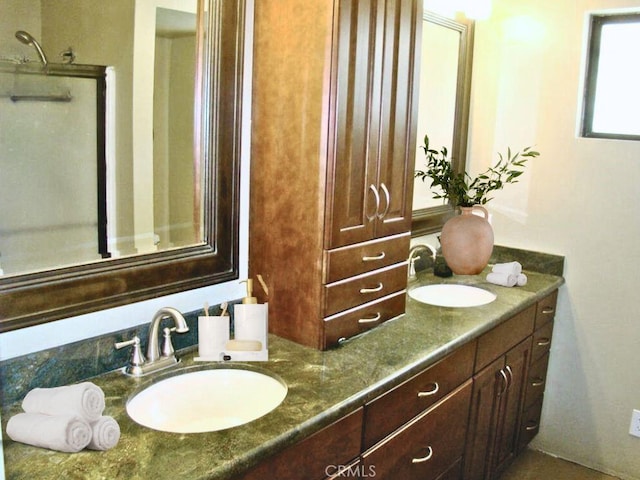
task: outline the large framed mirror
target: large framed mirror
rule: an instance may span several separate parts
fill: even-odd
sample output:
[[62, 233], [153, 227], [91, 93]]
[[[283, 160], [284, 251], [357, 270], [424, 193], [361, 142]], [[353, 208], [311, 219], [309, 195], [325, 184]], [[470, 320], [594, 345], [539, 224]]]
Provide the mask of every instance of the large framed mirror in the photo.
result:
[[[7, 129], [25, 128], [23, 133], [0, 136], [0, 177], [10, 174], [17, 187], [11, 209], [0, 205], [0, 333], [7, 331], [238, 278], [239, 190], [242, 96], [246, 21], [245, 2], [199, 0], [0, 0], [0, 107]], [[87, 88], [77, 84], [76, 70], [98, 72]], [[18, 86], [32, 97], [15, 99]], [[65, 165], [71, 158], [83, 167]], [[64, 237], [58, 229], [77, 232]], [[32, 159], [19, 157], [27, 149]], [[66, 99], [53, 98], [61, 90]], [[91, 125], [80, 135], [81, 124]], [[79, 153], [82, 143], [88, 149]]]
[[[421, 62], [419, 112], [415, 169], [422, 169], [425, 163], [425, 157], [423, 148], [425, 135], [429, 136], [431, 148], [439, 150], [442, 146], [446, 146], [455, 171], [462, 172], [466, 168], [467, 141], [473, 49], [473, 21], [463, 18], [451, 19], [429, 11], [424, 11], [422, 31], [422, 57]], [[412, 235], [417, 236], [437, 232], [454, 213], [453, 205], [432, 198], [428, 182], [416, 180], [414, 184]]]

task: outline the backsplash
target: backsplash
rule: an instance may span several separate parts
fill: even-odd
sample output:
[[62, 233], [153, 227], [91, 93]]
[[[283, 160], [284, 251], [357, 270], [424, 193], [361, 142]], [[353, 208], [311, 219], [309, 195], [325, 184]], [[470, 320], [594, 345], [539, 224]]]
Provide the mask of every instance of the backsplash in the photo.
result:
[[[54, 387], [79, 382], [123, 367], [128, 363], [130, 356], [130, 348], [115, 350], [114, 343], [130, 339], [137, 335], [146, 352], [149, 322], [135, 327], [80, 341], [6, 360], [0, 362], [0, 405], [5, 406], [21, 400], [32, 389], [38, 387]], [[188, 333], [171, 335], [175, 351], [193, 348], [198, 344], [197, 316], [204, 315], [202, 309], [182, 314], [190, 327]], [[233, 330], [233, 304], [240, 301], [229, 302], [232, 328]], [[210, 308], [210, 314], [215, 315], [220, 314], [220, 306]], [[162, 321], [161, 327], [170, 326], [171, 321], [166, 319]]]

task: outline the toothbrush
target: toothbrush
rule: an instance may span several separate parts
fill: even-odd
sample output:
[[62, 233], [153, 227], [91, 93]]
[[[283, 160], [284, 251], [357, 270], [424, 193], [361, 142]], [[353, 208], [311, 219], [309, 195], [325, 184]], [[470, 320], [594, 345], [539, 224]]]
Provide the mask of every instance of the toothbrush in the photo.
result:
[[227, 302], [223, 302], [221, 305], [222, 310], [221, 315], [222, 316], [226, 316], [227, 314], [228, 303]]
[[209, 317], [209, 306], [208, 302], [205, 302], [204, 304], [204, 308], [205, 316], [208, 317]]

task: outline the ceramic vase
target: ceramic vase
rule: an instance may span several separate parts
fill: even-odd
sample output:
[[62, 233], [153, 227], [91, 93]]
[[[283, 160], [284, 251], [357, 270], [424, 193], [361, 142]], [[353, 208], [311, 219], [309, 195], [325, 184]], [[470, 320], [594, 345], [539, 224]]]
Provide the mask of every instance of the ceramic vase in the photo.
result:
[[[481, 273], [488, 263], [492, 253], [494, 241], [493, 230], [488, 220], [489, 214], [485, 208], [478, 205], [470, 207], [460, 207], [461, 214], [450, 219], [444, 224], [441, 234], [440, 241], [443, 255], [450, 269], [457, 275], [473, 275]], [[482, 216], [473, 213], [478, 211]]]

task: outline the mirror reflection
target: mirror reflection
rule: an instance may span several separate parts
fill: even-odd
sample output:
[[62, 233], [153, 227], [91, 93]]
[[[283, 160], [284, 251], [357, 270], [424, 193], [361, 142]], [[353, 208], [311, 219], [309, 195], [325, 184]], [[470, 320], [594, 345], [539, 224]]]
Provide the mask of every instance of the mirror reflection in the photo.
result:
[[[463, 18], [453, 19], [425, 10], [423, 14], [421, 56], [419, 112], [415, 167], [420, 170], [425, 164], [425, 156], [423, 148], [425, 135], [429, 136], [431, 148], [438, 150], [445, 146], [453, 163], [454, 170], [459, 172], [465, 170], [473, 40], [473, 22]], [[414, 186], [412, 234], [415, 236], [439, 231], [446, 220], [453, 215], [453, 207], [439, 199], [434, 199], [428, 183], [416, 179]]]
[[194, 147], [194, 101], [196, 61], [196, 0], [0, 0], [0, 267], [7, 276], [156, 251], [203, 244], [202, 181]]

